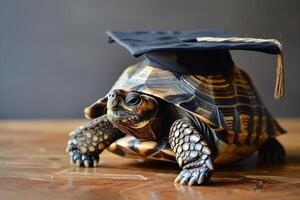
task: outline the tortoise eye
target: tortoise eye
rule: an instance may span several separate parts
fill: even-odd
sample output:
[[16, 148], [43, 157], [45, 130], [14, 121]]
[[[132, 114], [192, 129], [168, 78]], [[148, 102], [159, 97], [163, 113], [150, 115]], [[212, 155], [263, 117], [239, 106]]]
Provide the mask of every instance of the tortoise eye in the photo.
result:
[[140, 96], [137, 94], [132, 93], [130, 94], [126, 97], [126, 103], [130, 106], [134, 106], [139, 104], [141, 100]]

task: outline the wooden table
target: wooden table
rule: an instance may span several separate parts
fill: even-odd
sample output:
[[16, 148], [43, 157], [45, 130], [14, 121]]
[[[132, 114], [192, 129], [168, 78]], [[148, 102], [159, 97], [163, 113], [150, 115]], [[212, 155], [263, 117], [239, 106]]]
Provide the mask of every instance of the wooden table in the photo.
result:
[[217, 169], [212, 178], [211, 183], [207, 186], [188, 187], [174, 184], [173, 181], [180, 169], [174, 164], [155, 162], [138, 162], [134, 160], [126, 159], [104, 152], [101, 158], [101, 165], [97, 168], [78, 168], [69, 164], [68, 157], [65, 152], [65, 147], [68, 137], [68, 133], [77, 126], [81, 124], [83, 120], [42, 120], [0, 121], [0, 199], [10, 200], [15, 199], [80, 199], [84, 200], [93, 199], [133, 199], [150, 200], [173, 199], [217, 199], [241, 200], [252, 199], [258, 200], [267, 199], [300, 199], [300, 119], [280, 119], [282, 126], [286, 128], [289, 133], [279, 138], [286, 148], [288, 156], [286, 166], [271, 166], [263, 168], [256, 167], [256, 155], [240, 164], [232, 167]]

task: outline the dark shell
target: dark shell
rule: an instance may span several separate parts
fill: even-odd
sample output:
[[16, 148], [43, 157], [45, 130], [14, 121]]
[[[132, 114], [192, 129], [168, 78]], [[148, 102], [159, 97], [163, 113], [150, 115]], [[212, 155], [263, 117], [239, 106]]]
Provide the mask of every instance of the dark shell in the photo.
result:
[[[116, 89], [133, 90], [149, 94], [162, 99], [179, 107], [198, 117], [201, 120], [212, 127], [217, 131], [217, 137], [228, 144], [245, 144], [249, 143], [251, 144], [262, 141], [269, 137], [274, 137], [285, 132], [264, 106], [255, 88], [248, 75], [238, 67], [233, 67], [225, 73], [220, 74], [208, 75], [181, 74], [149, 66], [142, 63], [128, 67], [119, 78], [111, 90]], [[105, 113], [105, 106], [91, 112], [88, 114], [96, 116]], [[98, 105], [105, 105], [105, 101], [105, 98], [98, 100]]]

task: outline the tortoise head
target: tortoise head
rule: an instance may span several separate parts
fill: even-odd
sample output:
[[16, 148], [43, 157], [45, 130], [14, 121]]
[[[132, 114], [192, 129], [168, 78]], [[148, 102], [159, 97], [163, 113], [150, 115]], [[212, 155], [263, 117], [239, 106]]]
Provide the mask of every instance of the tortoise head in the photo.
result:
[[142, 93], [134, 91], [127, 91], [118, 89], [112, 91], [105, 97], [99, 100], [90, 106], [85, 109], [85, 116], [89, 119], [93, 119], [101, 116], [102, 115], [107, 114], [108, 119], [115, 127], [119, 128], [122, 132], [136, 136], [140, 139], [148, 140], [157, 139], [157, 132], [159, 135], [159, 130], [160, 119], [158, 115], [158, 101], [153, 97], [149, 95]]
[[109, 93], [108, 97], [107, 106], [107, 114], [108, 120], [118, 127], [124, 131], [129, 132], [123, 129], [132, 129], [136, 130], [150, 123], [155, 117], [158, 110], [158, 104], [155, 98], [151, 96], [141, 93], [133, 91], [118, 90], [114, 90]]

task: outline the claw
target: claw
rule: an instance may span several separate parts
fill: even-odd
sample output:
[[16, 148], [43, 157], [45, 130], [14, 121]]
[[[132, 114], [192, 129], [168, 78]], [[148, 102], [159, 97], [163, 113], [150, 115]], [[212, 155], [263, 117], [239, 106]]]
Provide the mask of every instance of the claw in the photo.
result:
[[97, 160], [93, 160], [93, 167], [97, 167], [98, 165], [98, 161]]
[[84, 165], [85, 167], [89, 167], [89, 161], [88, 160], [84, 160]]
[[77, 145], [78, 143], [79, 142], [75, 139], [70, 140], [72, 141], [72, 144]]
[[175, 183], [179, 183], [181, 178], [181, 174], [179, 174], [174, 181]]
[[204, 179], [204, 175], [206, 175], [202, 172], [199, 177], [198, 181], [197, 182], [199, 185], [203, 183]]
[[204, 146], [202, 150], [202, 152], [203, 152], [208, 155], [212, 154], [211, 153], [210, 149], [208, 147]]
[[69, 136], [72, 137], [76, 135], [76, 133], [77, 132], [73, 131], [69, 133]]
[[70, 145], [68, 145], [66, 149], [67, 154], [69, 152], [72, 152], [70, 151], [74, 148]]
[[78, 160], [80, 158], [80, 154], [76, 153], [74, 153], [73, 156], [73, 160]]
[[76, 166], [80, 167], [81, 165], [81, 161], [80, 160], [76, 160]]
[[187, 176], [185, 176], [181, 179], [180, 184], [183, 184], [187, 181], [189, 177]]
[[213, 170], [213, 165], [211, 159], [210, 158], [206, 160], [206, 166], [211, 170]]
[[188, 186], [192, 186], [195, 182], [198, 177], [199, 176], [191, 176], [193, 177], [189, 180], [188, 185]]

